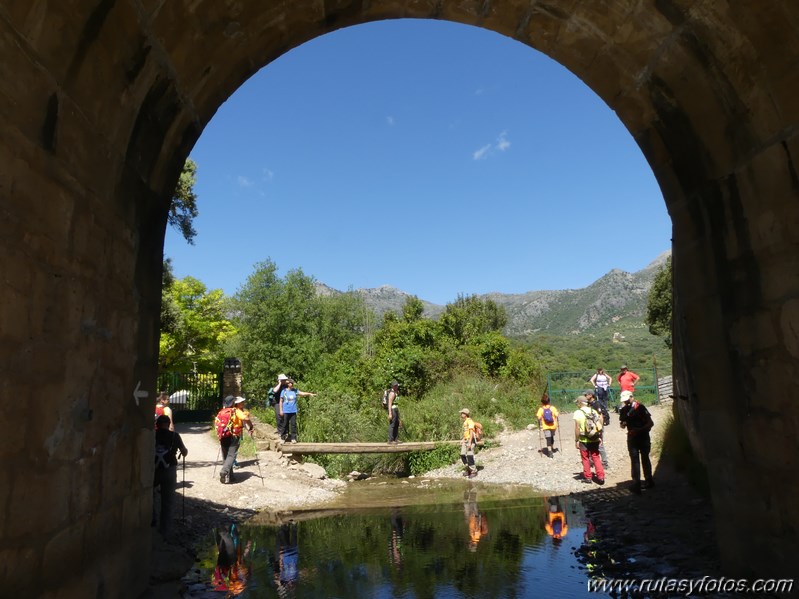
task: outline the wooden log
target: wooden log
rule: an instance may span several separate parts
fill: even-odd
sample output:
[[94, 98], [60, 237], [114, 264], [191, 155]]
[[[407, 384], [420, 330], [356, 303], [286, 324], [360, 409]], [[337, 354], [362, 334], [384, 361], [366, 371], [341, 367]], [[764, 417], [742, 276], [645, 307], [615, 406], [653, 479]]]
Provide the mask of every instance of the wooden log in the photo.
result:
[[376, 453], [405, 453], [415, 451], [429, 451], [440, 445], [460, 445], [460, 441], [449, 440], [434, 442], [401, 442], [396, 444], [382, 443], [283, 443], [279, 450], [285, 454], [353, 454]]

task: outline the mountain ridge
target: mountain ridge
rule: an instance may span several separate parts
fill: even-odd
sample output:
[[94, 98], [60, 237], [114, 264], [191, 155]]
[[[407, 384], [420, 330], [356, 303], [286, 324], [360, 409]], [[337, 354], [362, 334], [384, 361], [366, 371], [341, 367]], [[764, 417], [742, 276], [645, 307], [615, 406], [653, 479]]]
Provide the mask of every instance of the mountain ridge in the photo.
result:
[[[476, 297], [490, 299], [505, 308], [509, 319], [504, 331], [509, 336], [517, 337], [540, 333], [560, 335], [573, 335], [614, 324], [624, 319], [633, 319], [641, 323], [645, 314], [649, 290], [655, 275], [666, 262], [672, 251], [666, 250], [641, 270], [631, 273], [615, 268], [585, 287], [577, 289], [529, 291], [524, 293], [508, 294], [497, 292], [476, 295]], [[353, 290], [363, 297], [367, 306], [380, 316], [389, 311], [401, 313], [405, 300], [413, 295], [388, 285], [373, 288], [363, 288]], [[424, 307], [424, 316], [436, 319], [446, 307], [420, 298]], [[317, 292], [323, 295], [342, 293], [317, 281]]]

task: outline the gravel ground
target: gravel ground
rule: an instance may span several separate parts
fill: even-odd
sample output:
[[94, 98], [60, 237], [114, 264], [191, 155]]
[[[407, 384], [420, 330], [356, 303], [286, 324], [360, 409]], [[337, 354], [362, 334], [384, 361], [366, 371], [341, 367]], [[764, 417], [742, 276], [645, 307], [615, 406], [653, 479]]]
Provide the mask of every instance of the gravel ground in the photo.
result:
[[[638, 497], [629, 491], [630, 477], [625, 435], [614, 413], [604, 435], [609, 462], [605, 486], [583, 484], [577, 479], [581, 472], [579, 453], [574, 447], [572, 414], [561, 414], [563, 427], [554, 458], [543, 457], [540, 452], [537, 428], [500, 434], [494, 447], [480, 450], [476, 457], [480, 483], [531, 485], [547, 495], [574, 495], [582, 501], [595, 529], [577, 555], [583, 562], [590, 563], [593, 571], [608, 577], [632, 576], [658, 578], [662, 576], [699, 577], [718, 574], [719, 568], [710, 504], [665, 464], [659, 464], [660, 439], [671, 416], [671, 405], [651, 407], [654, 422], [652, 459], [657, 486]], [[182, 425], [178, 428], [189, 451], [185, 467], [185, 484], [178, 499], [173, 535], [166, 541], [154, 532], [151, 585], [144, 597], [154, 599], [188, 596], [180, 580], [192, 568], [198, 546], [206, 542], [213, 528], [245, 520], [260, 511], [283, 512], [325, 504], [337, 496], [348, 483], [327, 478], [319, 466], [298, 464], [273, 451], [259, 451], [257, 459], [241, 459], [235, 484], [223, 485], [219, 482], [218, 445], [208, 426]], [[425, 478], [461, 478], [461, 466], [457, 464], [425, 474]], [[274, 428], [260, 423], [255, 430], [262, 443], [274, 438]]]

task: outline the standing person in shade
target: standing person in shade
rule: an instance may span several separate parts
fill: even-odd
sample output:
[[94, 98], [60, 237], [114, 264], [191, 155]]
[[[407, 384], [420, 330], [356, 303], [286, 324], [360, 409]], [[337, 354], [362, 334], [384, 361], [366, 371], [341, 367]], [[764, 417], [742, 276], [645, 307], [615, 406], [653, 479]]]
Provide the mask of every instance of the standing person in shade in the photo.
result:
[[170, 430], [170, 420], [167, 415], [163, 414], [156, 419], [155, 443], [155, 463], [153, 487], [154, 494], [156, 489], [160, 489], [160, 519], [156, 511], [156, 502], [153, 500], [152, 526], [158, 525], [159, 532], [165, 537], [170, 531], [172, 518], [172, 507], [177, 485], [177, 452], [179, 451], [184, 458], [188, 451], [178, 433]]
[[636, 383], [640, 380], [640, 376], [629, 370], [626, 365], [622, 365], [620, 369], [620, 373], [617, 378], [620, 385], [620, 392], [628, 391], [634, 394]]
[[559, 413], [556, 407], [551, 405], [550, 399], [545, 392], [541, 400], [541, 406], [538, 410], [536, 415], [539, 425], [539, 429], [543, 431], [547, 446], [544, 453], [554, 459], [554, 446], [555, 436], [558, 426]]
[[474, 448], [476, 444], [475, 427], [475, 423], [470, 417], [470, 411], [467, 407], [460, 411], [460, 415], [462, 420], [462, 435], [460, 455], [461, 460], [465, 467], [463, 476], [472, 477], [476, 476], [478, 472], [475, 466], [474, 453]]
[[634, 399], [633, 393], [629, 391], [623, 391], [620, 395], [621, 406], [619, 416], [620, 426], [627, 429], [627, 447], [631, 462], [631, 474], [633, 481], [633, 492], [640, 495], [642, 491], [641, 474], [641, 468], [643, 468], [645, 483], [645, 488], [653, 488], [655, 484], [653, 479], [652, 468], [649, 456], [651, 447], [650, 432], [654, 425], [651, 415], [645, 406]]
[[285, 428], [283, 418], [280, 413], [280, 395], [287, 385], [288, 377], [284, 374], [280, 373], [277, 378], [277, 384], [269, 390], [267, 397], [268, 402], [270, 407], [273, 407], [275, 414], [276, 424], [276, 428], [278, 435], [282, 440], [286, 440]]
[[245, 428], [252, 434], [253, 425], [249, 417], [249, 413], [236, 406], [241, 405], [246, 401], [243, 397], [231, 396], [224, 397], [223, 406], [215, 418], [215, 425], [224, 462], [220, 471], [220, 483], [227, 484], [234, 482], [232, 470], [236, 459], [242, 433]]
[[609, 395], [609, 391], [612, 381], [611, 377], [605, 373], [603, 368], [598, 368], [596, 373], [591, 377], [590, 381], [593, 386], [598, 405], [601, 409], [604, 420], [603, 424], [606, 426], [610, 423], [610, 416], [608, 412]]
[[298, 397], [312, 397], [317, 394], [294, 389], [295, 381], [289, 378], [285, 389], [281, 392], [280, 399], [280, 413], [284, 420], [284, 435], [289, 439], [291, 443], [297, 443], [297, 414], [298, 410], [297, 401]]
[[395, 379], [391, 384], [387, 399], [388, 419], [389, 423], [388, 430], [388, 443], [393, 444], [398, 443], [398, 435], [400, 424], [400, 412], [397, 404], [398, 400], [398, 391], [399, 383]]
[[[156, 421], [161, 415], [166, 415], [169, 419], [170, 422], [168, 431], [169, 430], [174, 432], [174, 423], [172, 410], [169, 406], [170, 397], [166, 390], [159, 391], [155, 408], [155, 417]], [[155, 428], [157, 428], [156, 424]]]
[[575, 401], [579, 408], [574, 413], [574, 423], [575, 445], [580, 454], [583, 470], [582, 482], [589, 485], [592, 481], [591, 470], [591, 463], [593, 463], [596, 481], [600, 485], [604, 484], [605, 475], [599, 452], [599, 438], [591, 438], [585, 422], [589, 417], [601, 427], [601, 417], [595, 410], [588, 406], [588, 399], [582, 394]]
[[604, 468], [608, 468], [609, 464], [606, 449], [604, 443], [604, 426], [609, 423], [609, 414], [607, 413], [607, 409], [603, 409], [595, 395], [593, 390], [585, 390], [584, 395], [588, 401], [589, 406], [602, 415], [603, 419], [603, 427], [599, 434], [599, 452], [601, 459]]

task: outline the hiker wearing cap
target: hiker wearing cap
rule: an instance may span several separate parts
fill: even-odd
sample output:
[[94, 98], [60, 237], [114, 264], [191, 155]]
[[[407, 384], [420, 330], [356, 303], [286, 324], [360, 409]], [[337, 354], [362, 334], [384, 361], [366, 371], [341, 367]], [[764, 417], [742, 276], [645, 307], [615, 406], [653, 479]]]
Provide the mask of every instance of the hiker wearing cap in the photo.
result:
[[465, 468], [463, 475], [471, 478], [477, 475], [477, 470], [475, 466], [474, 453], [474, 447], [476, 444], [475, 425], [474, 421], [470, 418], [470, 411], [467, 407], [460, 411], [460, 416], [462, 420], [462, 437], [460, 455], [461, 460]]
[[[623, 391], [620, 395], [621, 408], [619, 414], [620, 427], [627, 429], [627, 447], [631, 462], [631, 474], [633, 481], [633, 492], [640, 495], [643, 488], [651, 488], [655, 487], [649, 455], [651, 447], [650, 431], [654, 425], [651, 415], [645, 406], [634, 399], [632, 391]], [[643, 468], [645, 482], [643, 487], [641, 481], [641, 468]]]
[[154, 495], [157, 488], [160, 493], [160, 518], [156, 508], [157, 504], [154, 496], [151, 526], [158, 526], [159, 531], [164, 537], [170, 532], [172, 517], [172, 507], [177, 485], [177, 456], [178, 450], [184, 458], [188, 452], [179, 434], [170, 429], [170, 419], [167, 415], [163, 414], [156, 418], [155, 445], [155, 462], [153, 486]]
[[609, 425], [609, 415], [606, 409], [603, 410], [593, 390], [588, 390], [584, 391], [584, 395], [588, 401], [589, 406], [602, 415], [603, 419], [603, 427], [599, 432], [599, 449], [598, 449], [603, 466], [603, 468], [608, 468], [609, 466], [606, 449], [604, 443], [604, 426]]
[[389, 426], [388, 427], [388, 443], [395, 444], [398, 442], [398, 436], [400, 424], [400, 415], [398, 405], [398, 391], [399, 385], [398, 381], [394, 380], [391, 383], [387, 398], [387, 405]]
[[626, 365], [622, 365], [620, 369], [620, 373], [617, 378], [620, 385], [620, 390], [634, 392], [636, 383], [640, 380], [640, 376], [629, 370]]
[[277, 384], [269, 390], [267, 397], [268, 402], [270, 407], [273, 407], [275, 415], [277, 435], [284, 441], [286, 440], [285, 428], [283, 418], [280, 414], [280, 395], [287, 385], [288, 377], [284, 374], [280, 373], [277, 378]]
[[172, 409], [169, 406], [170, 397], [166, 390], [159, 391], [155, 408], [155, 419], [162, 415], [168, 416], [170, 423], [167, 430], [174, 431], [174, 422]]
[[228, 395], [223, 402], [223, 407], [215, 418], [215, 425], [220, 443], [220, 448], [224, 462], [220, 471], [220, 483], [228, 484], [234, 481], [232, 470], [240, 444], [241, 435], [245, 429], [252, 433], [253, 425], [250, 419], [249, 412], [243, 409], [245, 398]]
[[[542, 431], [546, 440], [546, 449], [542, 451], [551, 458], [554, 458], [554, 446], [555, 436], [558, 426], [559, 413], [556, 407], [552, 405], [549, 396], [545, 393], [541, 400], [541, 406], [537, 411], [536, 415], [539, 425], [539, 430]], [[539, 446], [540, 444], [540, 435], [539, 437]]]
[[298, 397], [311, 397], [317, 394], [301, 391], [294, 388], [295, 381], [289, 378], [285, 389], [281, 392], [279, 405], [281, 418], [283, 416], [284, 436], [288, 438], [291, 443], [297, 443], [297, 401]]
[[[599, 451], [599, 438], [598, 433], [592, 436], [590, 428], [601, 429], [601, 415], [588, 405], [588, 400], [584, 395], [580, 395], [575, 401], [578, 407], [574, 414], [575, 445], [580, 454], [583, 470], [582, 482], [588, 484], [592, 483], [591, 464], [593, 462], [597, 484], [604, 484], [605, 475]], [[589, 419], [594, 423], [591, 427], [588, 423]]]

